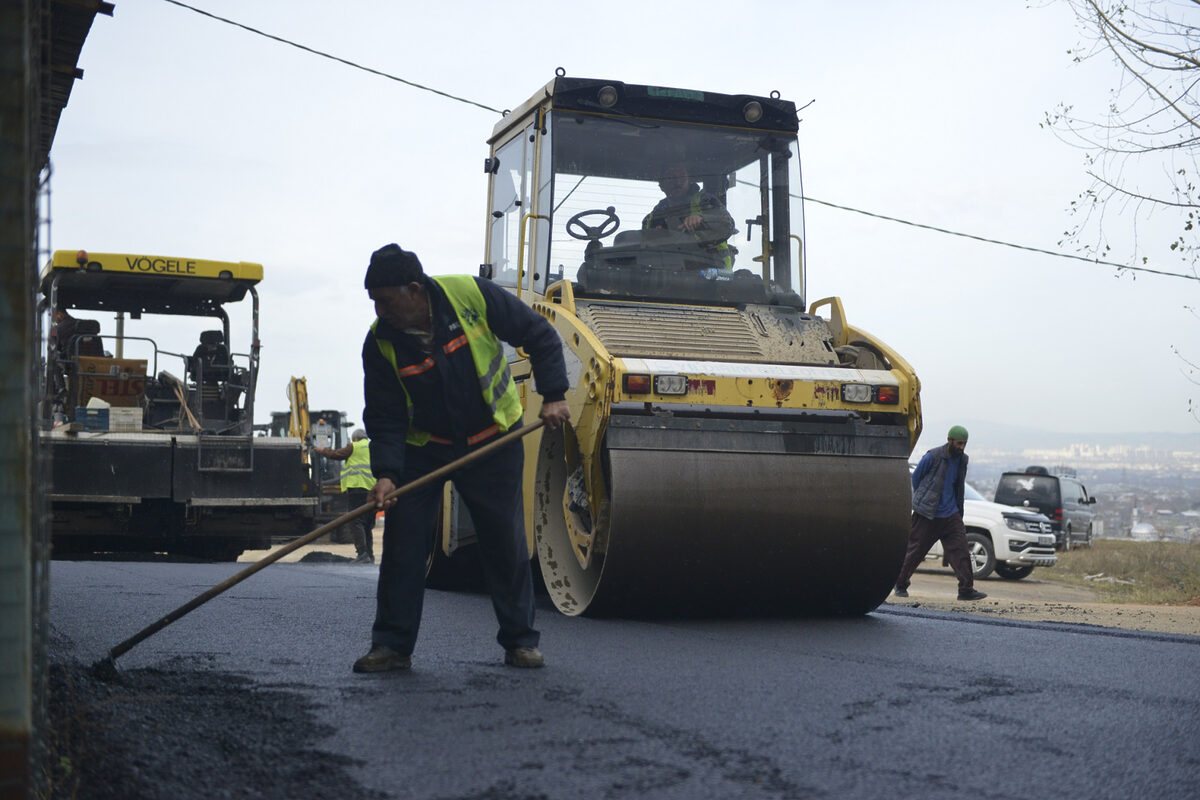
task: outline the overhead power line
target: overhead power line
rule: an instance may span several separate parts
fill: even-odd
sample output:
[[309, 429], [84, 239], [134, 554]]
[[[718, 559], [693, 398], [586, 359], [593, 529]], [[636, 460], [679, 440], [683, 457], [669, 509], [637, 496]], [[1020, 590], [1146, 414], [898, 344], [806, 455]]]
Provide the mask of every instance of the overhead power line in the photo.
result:
[[221, 22], [229, 24], [272, 40], [345, 65], [459, 102], [467, 104], [499, 114], [500, 110], [472, 100], [460, 97], [348, 60], [284, 38], [212, 13], [176, 0], [164, 0], [169, 3]]
[[[1200, 280], [1200, 276], [1177, 273], [1130, 265], [1007, 242], [871, 212], [810, 197], [803, 197], [806, 201], [836, 209], [922, 229], [1006, 247], [1131, 271], [1192, 280]], [[505, 113], [493, 107], [430, 87], [342, 58], [218, 15], [177, 0], [163, 0], [166, 2], [306, 52], [455, 101], [500, 114]]]
[[1096, 264], [1115, 267], [1120, 269], [1191, 280], [1200, 280], [1200, 276], [1165, 271], [1144, 267], [1133, 266], [1089, 257], [1055, 251], [993, 239], [902, 219], [841, 205], [806, 196], [805, 201], [837, 209], [940, 233], [1021, 250]]

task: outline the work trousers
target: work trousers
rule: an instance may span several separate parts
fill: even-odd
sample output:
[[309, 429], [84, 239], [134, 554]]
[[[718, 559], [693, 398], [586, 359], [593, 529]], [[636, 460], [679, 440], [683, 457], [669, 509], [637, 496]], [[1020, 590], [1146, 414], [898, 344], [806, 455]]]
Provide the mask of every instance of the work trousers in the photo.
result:
[[[476, 530], [485, 581], [499, 625], [497, 640], [504, 649], [538, 646], [539, 634], [534, 626], [534, 596], [530, 559], [525, 537], [522, 497], [523, 447], [518, 441], [453, 473], [450, 479], [464, 501]], [[407, 655], [414, 650], [422, 614], [426, 564], [445, 481], [435, 481], [401, 497], [386, 515], [372, 641]], [[407, 446], [402, 486], [454, 460], [453, 447], [431, 443], [421, 447]]]
[[[355, 546], [357, 556], [366, 555], [373, 558], [373, 531], [376, 518], [374, 511], [361, 515], [350, 523], [353, 533], [353, 542]], [[347, 501], [349, 510], [357, 509], [368, 502], [369, 490], [360, 488], [351, 488], [346, 490]]]
[[907, 590], [912, 574], [936, 541], [941, 540], [945, 557], [958, 579], [959, 593], [973, 589], [973, 576], [967, 544], [965, 529], [961, 515], [955, 514], [949, 517], [930, 519], [914, 512], [905, 556], [901, 571], [896, 581], [896, 588]]

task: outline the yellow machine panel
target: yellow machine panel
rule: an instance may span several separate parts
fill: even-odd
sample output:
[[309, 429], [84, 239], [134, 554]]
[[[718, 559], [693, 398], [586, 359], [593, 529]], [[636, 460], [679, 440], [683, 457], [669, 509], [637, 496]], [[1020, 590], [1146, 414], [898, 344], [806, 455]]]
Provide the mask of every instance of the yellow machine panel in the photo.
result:
[[[51, 260], [42, 273], [43, 278], [53, 270], [75, 270], [113, 272], [122, 274], [231, 279], [241, 281], [261, 281], [263, 274], [262, 264], [247, 262], [231, 262], [142, 254], [118, 254], [60, 250], [54, 252]], [[84, 256], [82, 265], [79, 259]]]

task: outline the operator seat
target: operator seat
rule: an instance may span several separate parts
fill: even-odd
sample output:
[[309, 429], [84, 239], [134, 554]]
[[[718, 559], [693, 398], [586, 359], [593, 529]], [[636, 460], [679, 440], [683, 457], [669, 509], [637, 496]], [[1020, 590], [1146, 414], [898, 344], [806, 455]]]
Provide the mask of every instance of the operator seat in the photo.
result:
[[74, 333], [70, 341], [66, 355], [73, 356], [105, 357], [102, 342], [99, 336], [100, 330], [100, 322], [93, 319], [79, 319], [76, 324]]
[[196, 347], [191, 360], [190, 369], [194, 376], [206, 385], [215, 385], [228, 381], [230, 369], [229, 353], [224, 341], [223, 331], [211, 330], [200, 333], [200, 344]]

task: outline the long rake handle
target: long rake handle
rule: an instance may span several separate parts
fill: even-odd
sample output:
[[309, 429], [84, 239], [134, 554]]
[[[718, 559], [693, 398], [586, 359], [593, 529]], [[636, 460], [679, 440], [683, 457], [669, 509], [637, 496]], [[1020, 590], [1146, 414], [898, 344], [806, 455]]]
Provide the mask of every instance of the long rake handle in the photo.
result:
[[[114, 660], [144, 640], [208, 601], [297, 549], [313, 541], [328, 532], [376, 508], [374, 503], [369, 502], [298, 538], [206, 591], [110, 649], [107, 659]], [[498, 439], [407, 484], [394, 490], [385, 496], [385, 500], [393, 499], [440, 479], [476, 460], [537, 430], [544, 425], [544, 420], [539, 419], [535, 422], [504, 435]]]

